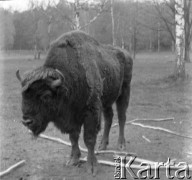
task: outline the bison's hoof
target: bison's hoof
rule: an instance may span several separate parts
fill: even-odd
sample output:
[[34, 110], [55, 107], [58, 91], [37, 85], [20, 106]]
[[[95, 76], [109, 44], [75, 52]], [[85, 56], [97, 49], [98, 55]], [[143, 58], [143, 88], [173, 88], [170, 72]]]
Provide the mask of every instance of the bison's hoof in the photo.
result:
[[102, 140], [98, 148], [100, 150], [106, 150], [107, 149], [108, 141]]
[[79, 158], [72, 157], [67, 161], [66, 165], [69, 166], [78, 166], [80, 161], [79, 162]]
[[87, 173], [89, 174], [93, 174], [91, 175], [96, 176], [97, 172], [97, 163], [95, 162], [91, 163], [87, 163], [87, 168], [86, 166], [87, 169]]
[[121, 151], [125, 150], [126, 148], [125, 139], [123, 138], [121, 139], [119, 139], [117, 145], [117, 149]]

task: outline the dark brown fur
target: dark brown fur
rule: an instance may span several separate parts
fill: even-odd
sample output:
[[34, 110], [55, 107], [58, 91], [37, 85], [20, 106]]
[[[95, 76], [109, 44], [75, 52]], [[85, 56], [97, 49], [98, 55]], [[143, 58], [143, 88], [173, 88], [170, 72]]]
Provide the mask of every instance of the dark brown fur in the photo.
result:
[[[128, 106], [130, 93], [130, 85], [132, 73], [132, 60], [126, 51], [116, 47], [102, 45], [86, 34], [81, 32], [70, 32], [62, 36], [52, 44], [44, 65], [26, 74], [22, 81], [22, 93], [23, 99], [22, 108], [24, 120], [30, 119], [33, 121], [26, 125], [33, 131], [36, 136], [46, 129], [48, 123], [53, 122], [62, 133], [68, 133], [72, 144], [72, 148], [70, 164], [77, 164], [80, 154], [78, 140], [82, 124], [84, 127], [84, 140], [88, 150], [88, 168], [90, 172], [96, 173], [96, 158], [94, 154], [94, 149], [96, 141], [96, 137], [100, 127], [101, 112], [103, 112], [105, 119], [105, 124], [103, 137], [101, 142], [100, 149], [106, 149], [108, 142], [108, 138], [113, 116], [112, 105], [116, 101], [120, 128], [119, 133], [118, 146], [121, 150], [125, 147], [124, 128], [126, 117], [126, 110]], [[55, 85], [54, 84], [59, 78], [62, 83]]]

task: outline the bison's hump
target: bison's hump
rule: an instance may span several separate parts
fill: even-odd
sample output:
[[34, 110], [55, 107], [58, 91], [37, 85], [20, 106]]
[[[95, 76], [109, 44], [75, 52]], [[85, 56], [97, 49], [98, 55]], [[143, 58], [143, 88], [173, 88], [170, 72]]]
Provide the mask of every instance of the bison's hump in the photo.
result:
[[59, 47], [63, 47], [70, 46], [74, 48], [78, 48], [80, 46], [85, 42], [89, 42], [94, 45], [99, 46], [99, 44], [95, 39], [83, 32], [79, 31], [70, 31], [72, 32], [65, 33], [62, 35], [57, 39], [51, 43], [51, 47], [55, 46]]
[[[99, 43], [93, 38], [86, 34], [80, 31], [71, 31], [73, 32], [66, 33], [61, 36], [55, 41], [53, 42], [50, 50], [46, 59], [44, 66], [47, 67], [51, 67], [55, 69], [59, 69], [64, 75], [66, 80], [66, 84], [71, 87], [67, 89], [73, 89], [71, 94], [75, 93], [74, 97], [81, 96], [85, 91], [89, 93], [89, 99], [91, 103], [92, 97], [101, 97], [104, 91], [104, 87], [103, 84], [105, 84], [105, 89], [109, 89], [112, 94], [118, 94], [120, 87], [119, 87], [124, 77], [124, 72], [126, 72], [130, 64], [129, 59], [126, 54], [122, 49], [118, 48], [108, 45], [103, 45]], [[114, 89], [114, 83], [116, 89], [112, 91], [110, 89]]]

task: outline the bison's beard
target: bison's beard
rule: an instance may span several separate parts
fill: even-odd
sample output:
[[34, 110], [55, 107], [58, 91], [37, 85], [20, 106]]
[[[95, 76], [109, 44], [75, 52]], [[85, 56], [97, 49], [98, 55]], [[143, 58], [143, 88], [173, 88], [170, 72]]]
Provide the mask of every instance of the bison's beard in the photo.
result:
[[38, 137], [38, 135], [44, 131], [45, 131], [46, 128], [48, 124], [48, 122], [43, 122], [39, 123], [33, 123], [33, 125], [29, 126], [28, 125], [29, 131], [30, 129], [34, 137]]

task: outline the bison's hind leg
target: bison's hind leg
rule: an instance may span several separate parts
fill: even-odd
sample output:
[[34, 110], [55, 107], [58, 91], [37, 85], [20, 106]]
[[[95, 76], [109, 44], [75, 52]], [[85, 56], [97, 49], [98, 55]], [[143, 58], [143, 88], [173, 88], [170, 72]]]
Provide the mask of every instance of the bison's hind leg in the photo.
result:
[[126, 84], [123, 84], [122, 88], [122, 92], [120, 96], [118, 98], [116, 102], [117, 108], [118, 117], [119, 123], [119, 136], [118, 140], [117, 147], [119, 150], [124, 150], [126, 148], [125, 144], [124, 129], [126, 118], [126, 111], [128, 107], [130, 94], [130, 85], [125, 83]]
[[104, 107], [103, 110], [104, 117], [105, 121], [104, 130], [103, 134], [102, 139], [99, 146], [99, 150], [106, 150], [107, 146], [109, 142], [109, 134], [112, 122], [113, 114], [112, 106], [108, 106], [110, 107]]

